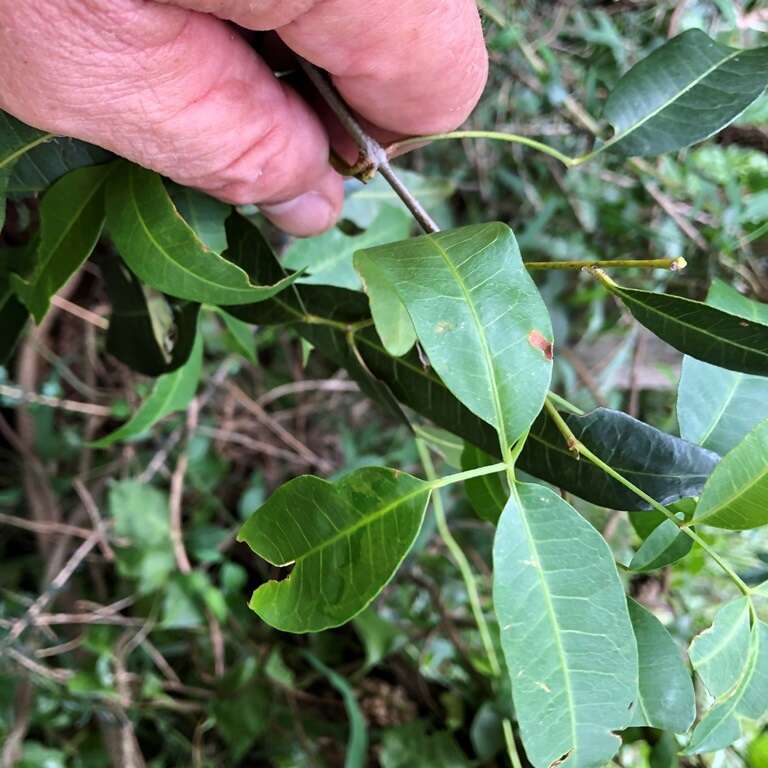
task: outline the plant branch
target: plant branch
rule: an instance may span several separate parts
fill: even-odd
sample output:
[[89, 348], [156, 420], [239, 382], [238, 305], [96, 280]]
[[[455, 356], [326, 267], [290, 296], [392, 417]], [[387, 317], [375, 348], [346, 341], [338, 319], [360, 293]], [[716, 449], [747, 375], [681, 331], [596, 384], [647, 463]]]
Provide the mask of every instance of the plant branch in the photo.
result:
[[578, 456], [582, 456], [594, 464], [616, 481], [635, 494], [668, 519], [675, 523], [681, 531], [699, 545], [728, 576], [736, 585], [743, 594], [749, 596], [752, 590], [706, 541], [686, 524], [681, 522], [670, 510], [646, 493], [601, 459], [584, 445], [574, 434], [558, 411], [549, 396], [545, 402], [545, 407], [564, 438], [569, 449]]
[[502, 462], [477, 468], [439, 478], [428, 478], [430, 482], [431, 487], [435, 490], [454, 484], [478, 477], [507, 471], [509, 467], [508, 463]]
[[323, 73], [303, 58], [299, 58], [300, 66], [347, 131], [357, 144], [368, 167], [368, 173], [380, 172], [403, 202], [426, 234], [439, 232], [438, 226], [419, 202], [410, 192], [397, 175], [389, 162], [388, 154], [380, 144], [365, 131]]
[[672, 271], [680, 271], [687, 266], [686, 260], [681, 257], [672, 259], [668, 258], [650, 259], [630, 259], [567, 261], [523, 262], [528, 270], [572, 270], [598, 268], [617, 268], [668, 269]]

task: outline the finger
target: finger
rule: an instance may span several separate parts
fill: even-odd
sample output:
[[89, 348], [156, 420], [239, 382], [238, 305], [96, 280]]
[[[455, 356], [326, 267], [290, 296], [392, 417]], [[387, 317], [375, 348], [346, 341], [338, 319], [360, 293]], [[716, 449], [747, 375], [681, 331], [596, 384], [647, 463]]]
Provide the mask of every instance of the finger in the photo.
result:
[[487, 55], [475, 0], [275, 0], [265, 0], [255, 3], [238, 0], [164, 0], [213, 13], [253, 29], [277, 28], [281, 37], [295, 51], [332, 74], [337, 86], [345, 98], [361, 115], [380, 127], [402, 134], [422, 134], [451, 130], [463, 122], [477, 103], [487, 78]]
[[98, 144], [186, 185], [197, 187], [231, 203], [263, 203], [284, 206], [275, 217], [286, 230], [303, 236], [328, 228], [339, 214], [343, 195], [341, 179], [328, 169], [328, 137], [316, 116], [294, 92], [277, 81], [263, 62], [224, 23], [209, 16], [137, 0], [41, 0], [35, 4], [0, 0], [0, 107], [41, 128]]

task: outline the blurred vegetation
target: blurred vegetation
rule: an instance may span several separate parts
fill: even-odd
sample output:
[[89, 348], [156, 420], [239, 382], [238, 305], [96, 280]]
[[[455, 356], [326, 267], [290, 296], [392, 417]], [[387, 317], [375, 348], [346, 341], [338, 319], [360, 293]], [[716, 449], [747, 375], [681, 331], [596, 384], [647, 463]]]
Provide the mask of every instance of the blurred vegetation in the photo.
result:
[[[366, 764], [386, 768], [503, 765], [501, 722], [510, 704], [491, 695], [482, 646], [469, 609], [465, 587], [430, 518], [402, 570], [380, 599], [347, 627], [307, 636], [284, 635], [267, 627], [246, 607], [249, 592], [274, 573], [234, 539], [241, 522], [273, 489], [289, 478], [309, 470], [329, 477], [372, 463], [419, 471], [415, 449], [407, 433], [289, 330], [251, 329], [210, 310], [202, 315], [206, 375], [192, 409], [167, 419], [137, 440], [96, 451], [89, 442], [113, 429], [147, 394], [152, 384], [102, 353], [107, 299], [98, 267], [88, 266], [41, 326], [27, 332], [12, 364], [0, 374], [0, 753], [21, 744], [20, 768], [99, 768], [103, 766], [337, 766], [350, 764], [347, 740], [368, 738]], [[658, 161], [625, 164], [607, 155], [571, 172], [522, 146], [475, 141], [437, 143], [399, 162], [421, 176], [421, 197], [443, 226], [497, 220], [511, 224], [526, 260], [686, 257], [686, 272], [626, 273], [625, 282], [702, 298], [713, 277], [721, 277], [756, 299], [768, 302], [768, 98], [764, 97], [718, 139]], [[696, 26], [726, 44], [748, 47], [768, 42], [768, 13], [759, 1], [504, 2], [483, 3], [492, 67], [488, 89], [469, 125], [533, 136], [576, 156], [605, 130], [599, 121], [600, 104], [621, 73], [671, 35]], [[607, 404], [676, 433], [674, 403], [681, 356], [639, 328], [586, 274], [550, 271], [535, 275], [552, 314], [558, 350], [554, 389], [584, 409]], [[716, 605], [735, 595], [733, 588], [696, 547], [676, 570], [632, 576], [631, 593], [659, 616], [682, 644], [710, 623]], [[721, 754], [677, 760], [676, 747], [649, 729], [631, 731], [615, 763], [630, 768], [681, 766], [768, 767], [768, 734], [755, 731]], [[286, 263], [301, 266], [308, 248], [321, 257], [385, 241], [411, 224], [392, 203], [371, 202], [350, 182], [350, 206], [371, 225], [363, 234], [348, 224], [320, 240], [288, 245]], [[451, 524], [489, 596], [492, 526], [478, 519], [461, 491], [447, 496]], [[768, 533], [761, 529], [727, 537], [729, 558], [752, 584], [768, 577]], [[628, 562], [637, 538], [625, 515], [569, 499], [608, 539], [619, 562]], [[7, 243], [21, 243], [37, 212], [34, 199], [9, 204]], [[60, 590], [50, 583], [84, 542], [97, 543]], [[325, 267], [325, 276], [340, 284], [356, 279], [343, 255]], [[457, 465], [456, 451], [444, 444], [445, 464]], [[179, 529], [169, 508], [184, 516]]]

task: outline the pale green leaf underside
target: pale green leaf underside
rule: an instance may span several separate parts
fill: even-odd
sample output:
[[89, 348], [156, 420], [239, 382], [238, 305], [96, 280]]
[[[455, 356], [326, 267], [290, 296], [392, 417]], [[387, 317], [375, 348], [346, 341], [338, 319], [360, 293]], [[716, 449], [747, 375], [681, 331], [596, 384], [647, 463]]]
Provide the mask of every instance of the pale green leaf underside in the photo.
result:
[[675, 562], [685, 556], [691, 549], [693, 543], [691, 538], [680, 531], [678, 526], [671, 520], [665, 520], [651, 532], [634, 555], [629, 566], [630, 570], [643, 572], [655, 570]]
[[293, 632], [320, 631], [346, 622], [366, 607], [391, 579], [412, 545], [421, 527], [430, 492], [430, 485], [412, 476], [395, 470], [371, 467], [355, 471], [333, 484], [312, 476], [299, 477], [280, 487], [261, 508], [256, 511], [241, 529], [237, 540], [246, 542], [256, 554], [276, 565], [296, 564], [287, 579], [265, 583], [254, 592], [250, 606], [261, 618], [278, 629]]
[[[738, 444], [742, 438], [768, 416], [768, 378], [731, 371], [685, 356], [678, 392], [677, 411], [681, 437], [724, 455]], [[707, 304], [764, 325], [768, 325], [768, 305], [748, 299], [729, 285], [716, 279], [710, 288]]]
[[491, 223], [466, 227], [356, 253], [355, 264], [359, 271], [365, 271], [365, 262], [374, 262], [379, 273], [388, 280], [406, 307], [431, 364], [454, 395], [472, 411], [497, 429], [503, 444], [510, 445], [528, 429], [541, 409], [548, 390], [551, 373], [551, 348], [542, 350], [541, 345], [551, 344], [553, 336], [548, 312], [523, 263], [512, 231], [504, 224]]
[[156, 381], [150, 394], [130, 420], [114, 431], [92, 444], [96, 448], [105, 448], [117, 442], [124, 441], [145, 433], [151, 426], [169, 414], [185, 409], [196, 393], [202, 371], [203, 351], [202, 335], [198, 332], [189, 358], [185, 364], [174, 372], [160, 376]]
[[696, 672], [713, 697], [721, 696], [735, 686], [739, 678], [748, 654], [750, 639], [750, 625], [749, 604], [747, 598], [743, 597], [720, 608], [715, 616], [712, 626], [697, 635], [692, 642], [689, 651], [689, 657]]
[[740, 676], [734, 687], [718, 698], [696, 727], [686, 750], [686, 754], [696, 754], [720, 750], [730, 745], [741, 736], [741, 719], [756, 721], [764, 718], [768, 710], [768, 627], [763, 621], [756, 621], [749, 632], [749, 648], [747, 654], [741, 658], [743, 664]]
[[629, 612], [638, 646], [639, 669], [639, 693], [634, 709], [633, 725], [651, 727], [676, 733], [685, 733], [693, 723], [695, 716], [695, 701], [694, 690], [690, 674], [683, 662], [681, 651], [667, 630], [653, 614], [634, 600], [628, 599]]
[[693, 521], [699, 523], [732, 530], [745, 530], [768, 524], [768, 418], [744, 438], [717, 466], [704, 487]]
[[709, 137], [730, 123], [760, 95], [768, 82], [768, 47], [748, 50], [738, 50], [718, 44], [701, 31], [694, 28], [669, 41], [637, 64], [617, 83], [605, 105], [604, 115], [614, 127], [616, 133], [602, 148], [626, 155], [655, 155], [679, 149]]
[[284, 279], [271, 286], [254, 285], [244, 270], [208, 248], [179, 214], [172, 202], [159, 176], [138, 166], [124, 163], [110, 179], [107, 192], [107, 227], [121, 255], [132, 271], [148, 285], [168, 295], [197, 302], [221, 305], [235, 305], [261, 301], [271, 297], [295, 281], [300, 273]]
[[631, 707], [637, 696], [638, 676], [637, 646], [628, 613], [625, 595], [610, 549], [597, 531], [555, 492], [542, 486], [519, 484], [500, 517], [494, 545], [494, 604], [500, 627], [502, 645], [510, 674], [516, 713], [527, 755], [536, 768], [545, 768], [562, 757], [567, 768], [601, 768], [618, 749], [620, 741], [612, 732], [627, 726], [632, 718]]

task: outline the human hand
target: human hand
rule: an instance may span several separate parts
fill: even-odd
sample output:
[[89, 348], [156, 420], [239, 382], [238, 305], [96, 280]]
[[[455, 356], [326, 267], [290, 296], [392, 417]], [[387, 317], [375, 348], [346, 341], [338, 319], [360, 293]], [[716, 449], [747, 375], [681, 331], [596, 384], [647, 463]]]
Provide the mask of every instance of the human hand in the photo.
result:
[[329, 137], [321, 119], [300, 96], [274, 76], [271, 70], [224, 19], [251, 30], [274, 30], [291, 49], [329, 72], [343, 97], [364, 119], [390, 136], [449, 131], [463, 122], [477, 102], [486, 80], [487, 58], [475, 0], [63, 0], [0, 0], [0, 108], [38, 128], [92, 142], [182, 183], [234, 204], [258, 203], [265, 215], [285, 231], [298, 235], [313, 235], [330, 227], [339, 216], [343, 200], [342, 178], [329, 166]]

